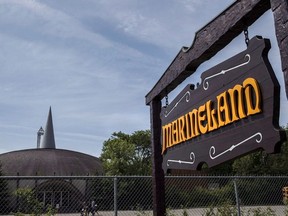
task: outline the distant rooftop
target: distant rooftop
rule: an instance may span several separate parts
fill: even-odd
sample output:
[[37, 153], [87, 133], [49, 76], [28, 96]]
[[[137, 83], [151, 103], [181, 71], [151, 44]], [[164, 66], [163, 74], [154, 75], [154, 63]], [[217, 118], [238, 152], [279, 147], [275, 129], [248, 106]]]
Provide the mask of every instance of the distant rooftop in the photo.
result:
[[27, 149], [0, 154], [0, 162], [2, 166], [3, 174], [7, 176], [36, 176], [34, 175], [43, 176], [51, 176], [55, 175], [60, 176], [70, 176], [103, 175], [103, 169], [101, 161], [96, 157], [83, 153], [61, 149], [56, 149], [52, 117], [52, 112], [50, 106], [45, 130], [41, 127], [37, 133], [37, 148], [33, 149]]
[[74, 151], [59, 149], [28, 149], [26, 150], [16, 151], [0, 154], [0, 159], [2, 166], [2, 170], [5, 176], [11, 176], [33, 176], [37, 175], [42, 176], [70, 176], [103, 175], [103, 170], [102, 165], [100, 159], [93, 156]]
[[52, 114], [51, 107], [50, 107], [47, 120], [46, 127], [45, 126], [43, 137], [40, 142], [40, 148], [44, 149], [48, 148], [49, 149], [54, 149], [56, 148], [54, 134], [53, 123], [52, 118]]

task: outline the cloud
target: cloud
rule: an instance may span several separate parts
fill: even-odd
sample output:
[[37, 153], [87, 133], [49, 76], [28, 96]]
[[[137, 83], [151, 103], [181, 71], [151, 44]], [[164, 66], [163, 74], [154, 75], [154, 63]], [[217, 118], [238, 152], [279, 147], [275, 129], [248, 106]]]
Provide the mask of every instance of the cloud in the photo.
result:
[[[118, 131], [129, 133], [150, 127], [149, 107], [145, 105], [145, 96], [158, 80], [177, 54], [183, 45], [189, 46], [193, 40], [195, 32], [233, 2], [232, 0], [221, 0], [219, 4], [212, 4], [209, 0], [199, 1], [193, 0], [173, 1], [143, 1], [125, 0], [121, 1], [111, 0], [84, 1], [74, 0], [53, 1], [49, 0], [34, 1], [30, 0], [0, 0], [0, 92], [0, 110], [3, 114], [0, 118], [0, 122], [2, 130], [0, 134], [1, 141], [6, 150], [15, 149], [34, 148], [36, 144], [36, 133], [40, 126], [45, 126], [49, 107], [52, 106], [56, 145], [63, 148], [100, 155], [102, 142], [110, 137], [113, 132]], [[201, 65], [196, 74], [227, 57], [232, 53], [238, 53], [245, 45], [240, 36], [232, 47], [218, 55], [209, 63]], [[193, 75], [186, 81], [192, 83], [197, 79]], [[168, 96], [172, 99], [176, 91]]]
[[[178, 12], [173, 12], [174, 5], [178, 3], [174, 2], [160, 2], [148, 1], [146, 2], [134, 1], [128, 0], [130, 1], [121, 1], [121, 5], [116, 1], [97, 1], [94, 6], [100, 9], [97, 11], [97, 15], [92, 15], [88, 12], [89, 16], [87, 17], [90, 19], [95, 19], [95, 25], [97, 25], [97, 20], [105, 20], [106, 25], [114, 27], [113, 31], [121, 32], [127, 36], [133, 37], [133, 38], [146, 43], [161, 46], [165, 49], [165, 46], [171, 48], [171, 41], [169, 42], [166, 40], [169, 38], [162, 36], [168, 35], [170, 36], [177, 35], [177, 33], [181, 33], [180, 29], [185, 29], [185, 24], [181, 27], [179, 26], [174, 32], [170, 32], [171, 28], [174, 28], [177, 22], [172, 20], [177, 20], [181, 19], [186, 15]], [[170, 16], [166, 16], [170, 11], [174, 13]], [[173, 15], [178, 15], [178, 17], [173, 17]], [[194, 22], [192, 19], [190, 22]]]

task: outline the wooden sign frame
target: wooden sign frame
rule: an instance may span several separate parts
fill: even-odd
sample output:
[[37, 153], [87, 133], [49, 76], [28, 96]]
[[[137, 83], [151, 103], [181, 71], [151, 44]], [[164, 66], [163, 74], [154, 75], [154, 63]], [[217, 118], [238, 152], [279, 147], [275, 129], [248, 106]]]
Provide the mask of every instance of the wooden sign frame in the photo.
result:
[[288, 4], [287, 0], [237, 0], [229, 7], [196, 33], [195, 38], [190, 48], [181, 49], [173, 61], [153, 88], [146, 96], [146, 105], [150, 106], [151, 137], [152, 153], [152, 173], [153, 195], [153, 215], [158, 216], [165, 216], [165, 191], [164, 172], [162, 168], [161, 141], [161, 121], [160, 117], [161, 107], [161, 101], [165, 96], [179, 85], [183, 81], [188, 77], [195, 72], [199, 65], [212, 57], [246, 29], [247, 27], [251, 25], [267, 11], [271, 9], [273, 13], [277, 40], [280, 51], [281, 60], [287, 99], [288, 97], [288, 31]]
[[268, 53], [271, 47], [269, 39], [264, 39], [259, 36], [255, 36], [249, 42], [247, 49], [209, 69], [201, 74], [202, 83], [196, 88], [192, 84], [188, 84], [175, 98], [168, 106], [164, 106], [161, 113], [162, 129], [161, 139], [163, 160], [162, 167], [166, 174], [170, 170], [200, 170], [203, 164], [207, 164], [209, 168], [220, 164], [260, 149], [264, 149], [268, 153], [279, 153], [281, 145], [286, 139], [286, 132], [279, 127], [280, 87], [277, 79], [268, 59]]

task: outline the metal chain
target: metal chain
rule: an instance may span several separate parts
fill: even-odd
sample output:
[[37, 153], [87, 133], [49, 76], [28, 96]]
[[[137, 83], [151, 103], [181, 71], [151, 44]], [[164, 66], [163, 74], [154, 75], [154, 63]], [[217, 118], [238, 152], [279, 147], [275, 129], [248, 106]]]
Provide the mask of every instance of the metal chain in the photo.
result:
[[168, 99], [168, 95], [165, 96], [165, 100], [166, 102], [165, 107], [168, 107], [169, 103]]
[[248, 28], [245, 28], [244, 31], [245, 41], [247, 48], [249, 43], [250, 38], [249, 40]]

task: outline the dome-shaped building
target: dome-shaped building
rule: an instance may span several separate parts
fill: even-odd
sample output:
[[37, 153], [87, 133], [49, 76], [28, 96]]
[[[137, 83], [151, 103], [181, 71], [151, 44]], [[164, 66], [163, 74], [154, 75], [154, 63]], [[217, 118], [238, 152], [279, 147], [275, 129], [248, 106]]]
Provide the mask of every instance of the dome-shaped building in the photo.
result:
[[[87, 195], [86, 180], [68, 181], [66, 177], [73, 176], [102, 175], [103, 171], [102, 164], [98, 158], [90, 155], [74, 151], [61, 149], [56, 149], [52, 117], [51, 106], [50, 108], [45, 129], [44, 131], [41, 127], [37, 134], [37, 148], [33, 149], [27, 149], [0, 154], [0, 162], [2, 166], [2, 173], [6, 176], [45, 176], [49, 177], [53, 176], [62, 177], [55, 179], [46, 179], [31, 181], [24, 185], [25, 187], [29, 187], [36, 191], [38, 199], [46, 205], [56, 206], [63, 212], [79, 208], [80, 203], [78, 201], [75, 206], [75, 199], [80, 200], [84, 200], [86, 195]], [[10, 184], [9, 187], [12, 192], [22, 186], [21, 182], [16, 184]], [[16, 200], [12, 200], [11, 204], [15, 205]]]
[[102, 174], [103, 171], [101, 163], [99, 159], [95, 157], [85, 154], [78, 152], [68, 150], [60, 149], [44, 149], [41, 148], [37, 149], [29, 149], [16, 151], [5, 153], [0, 155], [0, 159], [2, 166], [3, 173], [7, 176], [74, 176], [78, 176], [97, 175]]

